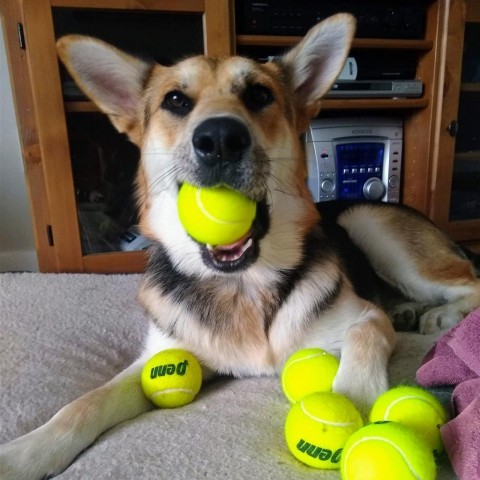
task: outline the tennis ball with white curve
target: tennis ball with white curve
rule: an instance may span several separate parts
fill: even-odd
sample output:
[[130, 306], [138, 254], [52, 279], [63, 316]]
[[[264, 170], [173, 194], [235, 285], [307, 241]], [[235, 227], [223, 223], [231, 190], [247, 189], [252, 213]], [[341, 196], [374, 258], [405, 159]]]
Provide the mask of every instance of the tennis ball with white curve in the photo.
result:
[[177, 207], [180, 220], [187, 233], [198, 242], [214, 246], [231, 244], [245, 236], [250, 230], [256, 214], [256, 203], [239, 192], [235, 190], [222, 186], [211, 188], [199, 188], [185, 182], [180, 188], [177, 200]]
[[427, 442], [408, 427], [400, 423], [394, 422], [378, 422], [367, 425], [351, 435], [344, 447], [341, 457], [341, 480], [436, 480], [436, 466], [433, 453]]
[[393, 388], [385, 392], [377, 398], [371, 410], [369, 417], [370, 422], [387, 421], [392, 421], [401, 423], [409, 427], [426, 440], [426, 441], [436, 453], [440, 453], [443, 449], [443, 444], [440, 432], [440, 427], [447, 422], [449, 417], [446, 410], [433, 394], [426, 390], [416, 386], [401, 385]]
[[148, 360], [143, 369], [141, 376], [141, 384], [146, 397], [157, 406], [163, 408], [173, 408], [185, 405], [192, 402], [200, 390], [202, 383], [202, 372], [201, 367], [197, 359], [189, 352], [179, 349], [169, 349], [160, 352]]
[[333, 355], [320, 348], [307, 348], [299, 350], [289, 357], [283, 368], [281, 378], [282, 387], [286, 397], [291, 403], [295, 403], [307, 395], [311, 393], [327, 391], [331, 391], [334, 380], [339, 367], [339, 360]]
[[352, 402], [341, 394], [330, 392], [319, 392], [308, 395], [298, 402], [292, 405], [285, 422], [285, 436], [287, 445], [292, 454], [300, 461], [312, 467], [323, 469], [339, 469], [342, 450], [350, 435], [362, 427], [363, 422], [360, 414]]

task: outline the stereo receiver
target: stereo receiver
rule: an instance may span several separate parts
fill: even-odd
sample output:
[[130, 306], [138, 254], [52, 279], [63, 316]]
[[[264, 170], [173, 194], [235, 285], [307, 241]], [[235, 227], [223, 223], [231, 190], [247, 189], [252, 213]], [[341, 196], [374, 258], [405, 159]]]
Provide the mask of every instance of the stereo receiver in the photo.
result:
[[424, 38], [427, 2], [423, 0], [390, 0], [386, 2], [382, 0], [321, 0], [265, 0], [261, 1], [251, 0], [236, 0], [236, 28], [237, 34], [286, 35], [303, 35], [316, 23], [335, 13], [342, 12], [352, 13], [357, 19], [357, 25], [356, 36], [367, 38], [394, 38], [417, 39]]
[[337, 118], [317, 119], [312, 121], [305, 136], [305, 142], [308, 170], [308, 184], [315, 202], [335, 200], [373, 200], [398, 203], [400, 199], [400, 188], [403, 134], [403, 124], [401, 119], [386, 117], [373, 117], [365, 118], [356, 117], [352, 118]]

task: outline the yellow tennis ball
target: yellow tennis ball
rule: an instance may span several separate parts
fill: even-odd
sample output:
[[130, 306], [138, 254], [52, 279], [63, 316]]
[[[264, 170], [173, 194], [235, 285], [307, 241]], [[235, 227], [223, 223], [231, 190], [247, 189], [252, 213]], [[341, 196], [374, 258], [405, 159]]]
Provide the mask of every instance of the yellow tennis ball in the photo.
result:
[[285, 426], [285, 435], [288, 448], [297, 459], [310, 466], [323, 469], [339, 469], [341, 452], [349, 436], [363, 425], [363, 421], [356, 407], [345, 397], [339, 394], [330, 392], [319, 392], [308, 395], [298, 402], [293, 404], [287, 416]]
[[283, 390], [287, 398], [291, 403], [295, 403], [310, 393], [318, 392], [331, 391], [333, 382], [339, 367], [339, 362], [336, 357], [319, 348], [310, 348], [300, 350], [289, 357], [282, 370], [281, 381]]
[[186, 351], [178, 349], [169, 349], [161, 352], [153, 356], [144, 366], [141, 376], [141, 384], [145, 394], [156, 406], [164, 408], [172, 408], [181, 406], [191, 403], [200, 390], [202, 382], [202, 372], [201, 367], [197, 359], [190, 353]]
[[367, 425], [356, 432], [350, 437], [345, 445], [341, 458], [341, 476], [343, 480], [434, 480], [436, 476], [436, 467], [433, 453], [427, 443], [412, 430], [408, 427], [402, 424], [394, 422], [380, 422]]
[[413, 386], [400, 386], [391, 389], [385, 392], [377, 398], [371, 410], [369, 417], [370, 422], [385, 421], [392, 421], [401, 423], [408, 426], [425, 439], [432, 449], [439, 454], [443, 449], [443, 445], [440, 433], [440, 426], [444, 424], [448, 419], [448, 415], [446, 411], [433, 394], [421, 388]]
[[184, 183], [180, 189], [177, 201], [178, 212], [181, 223], [189, 235], [200, 243], [214, 245], [227, 245], [240, 239], [248, 233], [256, 214], [256, 203], [235, 190], [224, 187], [208, 188], [200, 188]]

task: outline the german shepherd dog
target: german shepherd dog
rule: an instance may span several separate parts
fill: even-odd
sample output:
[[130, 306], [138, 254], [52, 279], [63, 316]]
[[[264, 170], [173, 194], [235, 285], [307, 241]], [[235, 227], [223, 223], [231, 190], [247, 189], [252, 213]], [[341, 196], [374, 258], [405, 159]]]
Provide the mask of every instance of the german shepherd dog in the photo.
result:
[[[387, 387], [387, 363], [396, 342], [392, 321], [379, 300], [380, 291], [366, 288], [381, 281], [402, 294], [409, 302], [394, 309], [394, 318], [418, 317], [421, 332], [433, 332], [453, 325], [480, 304], [480, 284], [471, 265], [451, 241], [422, 216], [408, 209], [382, 204], [334, 205], [327, 213], [318, 212], [306, 185], [306, 162], [301, 140], [310, 120], [318, 114], [321, 100], [343, 67], [355, 29], [355, 21], [349, 14], [338, 14], [314, 26], [297, 46], [278, 59], [263, 65], [242, 57], [215, 58], [200, 56], [186, 59], [171, 67], [148, 63], [93, 38], [73, 35], [58, 40], [59, 56], [83, 91], [143, 153], [136, 181], [141, 230], [154, 242], [139, 297], [153, 320], [142, 357], [108, 383], [66, 406], [46, 424], [0, 449], [0, 475], [3, 480], [39, 479], [62, 471], [105, 430], [152, 409], [140, 386], [140, 372], [148, 357], [171, 346], [189, 350], [200, 359], [206, 377], [216, 374], [244, 376], [277, 374], [288, 356], [300, 348], [320, 347], [340, 357], [340, 366], [332, 389], [346, 395], [364, 412]], [[182, 227], [177, 214], [177, 194], [183, 181], [206, 188], [225, 184], [257, 202], [257, 215], [247, 236], [229, 245], [205, 245], [194, 241]]]

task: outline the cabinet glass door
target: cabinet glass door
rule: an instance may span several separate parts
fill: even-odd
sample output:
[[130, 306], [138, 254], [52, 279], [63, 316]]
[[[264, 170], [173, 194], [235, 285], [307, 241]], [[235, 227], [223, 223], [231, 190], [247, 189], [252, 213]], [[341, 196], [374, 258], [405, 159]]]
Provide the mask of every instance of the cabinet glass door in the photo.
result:
[[[471, 22], [467, 20], [465, 27], [465, 31], [458, 115], [458, 125], [454, 124], [449, 126], [453, 131], [457, 129], [451, 190], [450, 211], [450, 221], [458, 221], [480, 219], [480, 22]], [[476, 5], [480, 17], [480, 3]]]
[[[144, 250], [148, 245], [148, 240], [140, 235], [137, 226], [138, 221], [135, 197], [135, 178], [140, 152], [124, 135], [117, 133], [105, 115], [101, 114], [77, 87], [64, 68], [61, 67], [62, 89], [66, 113], [66, 119], [81, 245], [83, 255], [114, 252]], [[127, 52], [168, 65], [183, 57], [204, 52], [202, 13], [184, 13], [105, 9], [65, 8], [53, 8], [53, 19], [56, 38], [72, 33], [94, 36], [110, 43]]]

